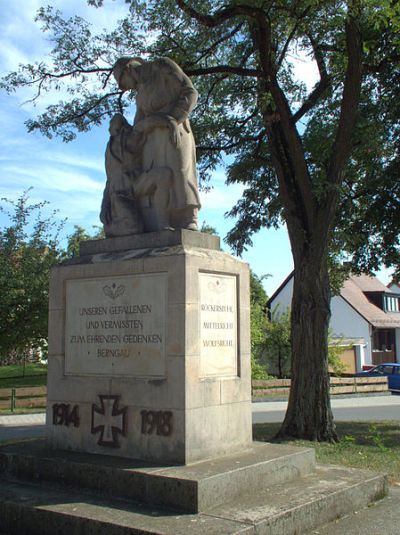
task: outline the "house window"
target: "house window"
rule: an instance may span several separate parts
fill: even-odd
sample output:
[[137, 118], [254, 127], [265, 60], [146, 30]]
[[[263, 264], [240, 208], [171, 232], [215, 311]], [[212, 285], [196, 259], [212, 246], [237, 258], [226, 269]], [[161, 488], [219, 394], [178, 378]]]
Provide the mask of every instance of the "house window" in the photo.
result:
[[372, 339], [373, 347], [372, 346], [373, 351], [390, 351], [394, 349], [395, 341], [395, 333], [394, 329], [378, 329], [374, 331]]
[[400, 308], [399, 297], [397, 296], [389, 295], [385, 295], [384, 298], [384, 310], [387, 312], [400, 312]]

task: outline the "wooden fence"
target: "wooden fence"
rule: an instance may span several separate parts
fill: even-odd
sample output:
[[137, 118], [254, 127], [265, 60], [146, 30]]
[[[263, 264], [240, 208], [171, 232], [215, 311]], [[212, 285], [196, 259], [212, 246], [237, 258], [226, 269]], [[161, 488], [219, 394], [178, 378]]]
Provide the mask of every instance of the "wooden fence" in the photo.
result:
[[[44, 385], [39, 387], [4, 388], [0, 390], [0, 409], [8, 409], [12, 412], [17, 408], [45, 408], [47, 400], [47, 389]], [[331, 377], [330, 382], [330, 391], [331, 395], [379, 392], [387, 392], [388, 388], [387, 377]], [[252, 398], [274, 396], [288, 396], [291, 382], [290, 379], [275, 379], [271, 380], [252, 380]]]
[[40, 407], [45, 408], [47, 401], [47, 389], [44, 385], [40, 387], [31, 387], [9, 388], [4, 388], [0, 389], [0, 409], [8, 409], [12, 412], [17, 408], [22, 408], [20, 407], [29, 408]]
[[[330, 377], [330, 395], [380, 392], [388, 392], [388, 386], [387, 377]], [[282, 396], [289, 396], [291, 379], [274, 379], [272, 380], [252, 380], [252, 397]]]

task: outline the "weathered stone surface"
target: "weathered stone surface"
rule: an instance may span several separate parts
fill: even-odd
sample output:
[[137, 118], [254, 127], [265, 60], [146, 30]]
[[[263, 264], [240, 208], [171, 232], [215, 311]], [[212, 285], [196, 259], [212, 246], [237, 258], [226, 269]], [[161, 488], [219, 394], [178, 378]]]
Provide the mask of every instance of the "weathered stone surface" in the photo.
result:
[[[37, 442], [0, 447], [0, 533], [13, 534], [82, 534], [105, 533], [113, 535], [152, 534], [176, 535], [189, 533], [200, 534], [298, 535], [363, 507], [384, 496], [388, 490], [383, 476], [366, 471], [332, 466], [318, 466], [314, 472], [314, 455], [312, 451], [284, 445], [260, 444], [248, 453], [182, 467], [164, 467], [126, 459], [47, 451]], [[365, 529], [356, 533], [370, 533], [361, 513], [357, 524]], [[157, 503], [175, 507], [174, 509], [160, 508]], [[186, 512], [194, 509], [202, 512], [195, 514]], [[384, 529], [385, 533], [398, 533]], [[340, 533], [334, 530], [325, 533]]]
[[165, 369], [167, 302], [167, 282], [165, 273], [154, 273], [110, 278], [98, 277], [66, 281], [65, 358], [65, 375], [92, 375], [114, 377], [120, 376], [145, 377], [165, 377]]
[[167, 58], [162, 58], [146, 61], [136, 58], [123, 57], [118, 60], [113, 71], [120, 88], [125, 91], [133, 89], [136, 93], [136, 112], [133, 127], [129, 124], [123, 115], [117, 113], [110, 122], [110, 138], [106, 151], [106, 162], [107, 182], [104, 192], [100, 216], [107, 237], [115, 237], [170, 228], [197, 230], [197, 217], [200, 204], [197, 182], [195, 143], [188, 118], [197, 101], [197, 93], [191, 81], [175, 62]]
[[[236, 276], [206, 273], [199, 273], [200, 305], [200, 373], [202, 377], [217, 376], [237, 376], [238, 356], [237, 342], [238, 338], [237, 313], [237, 283]], [[219, 356], [215, 358], [216, 351]]]
[[54, 448], [186, 464], [245, 450], [251, 443], [250, 341], [243, 329], [249, 330], [249, 290], [247, 265], [220, 251], [183, 245], [186, 239], [192, 244], [201, 243], [203, 234], [182, 230], [178, 233], [159, 233], [160, 241], [174, 234], [179, 244], [174, 246], [95, 253], [81, 257], [75, 263], [61, 265], [54, 269], [51, 277], [49, 327], [51, 331], [49, 353], [47, 437]]
[[80, 255], [82, 256], [121, 251], [141, 249], [150, 249], [170, 247], [180, 245], [187, 247], [195, 247], [207, 249], [220, 250], [220, 237], [206, 233], [194, 232], [186, 229], [172, 230], [167, 230], [123, 237], [95, 240], [88, 240], [80, 243]]
[[240, 454], [222, 457], [217, 460], [205, 461], [189, 466], [162, 466], [137, 460], [132, 460], [70, 452], [62, 452], [51, 450], [46, 447], [43, 440], [38, 440], [33, 443], [0, 447], [0, 472], [9, 476], [17, 476], [25, 479], [32, 478], [44, 482], [59, 482], [75, 488], [92, 490], [104, 496], [116, 497], [172, 507], [191, 512], [198, 512], [223, 504], [248, 493], [249, 489], [260, 489], [307, 475], [315, 470], [315, 455], [313, 449], [260, 443], [253, 443], [249, 450]]

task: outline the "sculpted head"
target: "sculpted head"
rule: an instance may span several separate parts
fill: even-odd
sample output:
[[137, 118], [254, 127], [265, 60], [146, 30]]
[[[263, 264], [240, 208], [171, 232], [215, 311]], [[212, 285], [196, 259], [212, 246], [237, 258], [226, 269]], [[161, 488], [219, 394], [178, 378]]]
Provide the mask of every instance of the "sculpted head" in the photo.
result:
[[144, 62], [141, 58], [133, 57], [129, 57], [125, 56], [118, 59], [114, 66], [113, 70], [113, 74], [117, 82], [120, 89], [124, 91], [131, 89], [135, 89], [137, 85], [138, 81], [138, 72], [139, 68]]
[[109, 125], [109, 132], [111, 136], [115, 136], [119, 134], [123, 129], [129, 129], [130, 127], [129, 123], [123, 115], [119, 113], [116, 113], [112, 118]]

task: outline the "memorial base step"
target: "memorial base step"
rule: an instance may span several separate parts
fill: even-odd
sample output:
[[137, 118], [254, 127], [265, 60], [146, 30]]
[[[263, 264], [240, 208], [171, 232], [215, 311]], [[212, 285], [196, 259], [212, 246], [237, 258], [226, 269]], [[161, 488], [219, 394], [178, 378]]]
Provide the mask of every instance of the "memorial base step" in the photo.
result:
[[160, 466], [144, 461], [50, 449], [46, 445], [45, 439], [31, 442], [8, 446], [0, 448], [0, 471], [9, 476], [30, 481], [60, 483], [70, 488], [91, 490], [102, 495], [137, 500], [146, 503], [161, 505], [196, 513], [239, 497], [249, 489], [258, 489], [264, 486], [291, 480], [310, 473], [315, 469], [315, 454], [313, 449], [283, 445], [254, 442], [252, 447], [243, 453], [183, 466]]
[[[387, 490], [385, 476], [365, 471], [333, 466], [315, 466], [308, 450], [299, 449], [296, 455], [291, 446], [256, 444], [253, 451], [239, 456], [177, 467], [129, 467], [129, 460], [61, 452], [44, 454], [44, 446], [38, 441], [0, 448], [0, 533], [24, 535], [69, 534], [90, 535], [97, 533], [110, 535], [135, 534], [195, 535], [200, 534], [299, 535], [360, 508], [384, 496]], [[147, 483], [154, 493], [165, 497], [156, 501], [167, 503], [175, 502], [174, 508], [133, 499], [141, 485], [142, 496]], [[281, 457], [271, 454], [265, 463], [257, 459], [251, 466], [250, 458], [277, 447], [283, 452]], [[193, 507], [196, 493], [199, 513], [188, 512], [188, 504]], [[176, 503], [187, 492], [191, 497], [183, 500], [183, 508]], [[164, 499], [167, 495], [176, 492], [177, 497]], [[235, 489], [223, 491], [224, 486]]]

